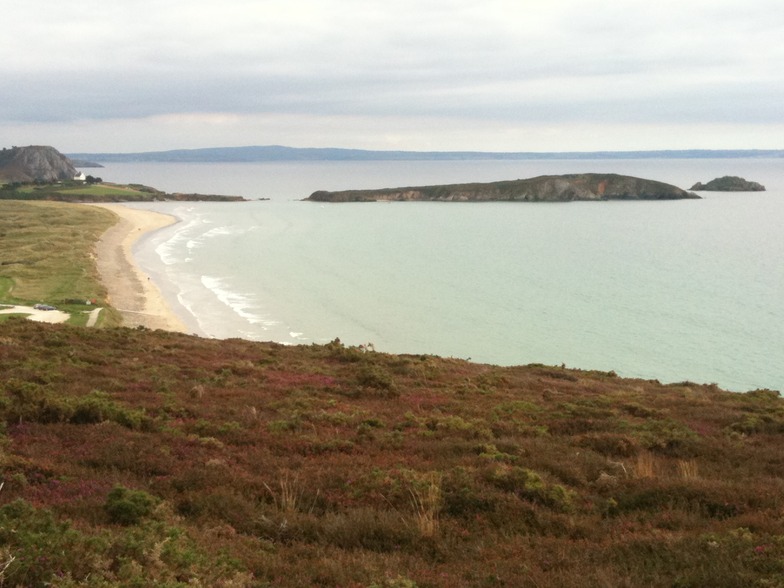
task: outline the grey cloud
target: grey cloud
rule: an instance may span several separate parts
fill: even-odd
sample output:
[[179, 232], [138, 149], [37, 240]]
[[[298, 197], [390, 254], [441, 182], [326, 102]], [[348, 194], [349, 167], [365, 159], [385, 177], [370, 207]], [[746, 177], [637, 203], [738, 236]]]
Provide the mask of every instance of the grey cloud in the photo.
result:
[[587, 0], [513, 2], [509, 0], [465, 1], [413, 0], [392, 4], [375, 1], [244, 0], [111, 3], [88, 0], [76, 6], [51, 0], [30, 0], [8, 8], [8, 15], [26, 23], [0, 38], [0, 121], [71, 121], [83, 119], [139, 118], [169, 113], [216, 112], [471, 118], [518, 123], [529, 121], [580, 122], [782, 122], [784, 21], [778, 1], [760, 0], [753, 5], [735, 0], [632, 2], [623, 5]]

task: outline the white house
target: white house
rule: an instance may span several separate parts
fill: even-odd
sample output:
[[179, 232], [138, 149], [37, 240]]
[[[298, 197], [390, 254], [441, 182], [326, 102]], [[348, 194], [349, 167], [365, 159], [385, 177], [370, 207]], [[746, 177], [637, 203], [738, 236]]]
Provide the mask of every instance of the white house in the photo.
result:
[[76, 181], [86, 181], [86, 177], [84, 173], [82, 172], [80, 172], [76, 174], [73, 179]]

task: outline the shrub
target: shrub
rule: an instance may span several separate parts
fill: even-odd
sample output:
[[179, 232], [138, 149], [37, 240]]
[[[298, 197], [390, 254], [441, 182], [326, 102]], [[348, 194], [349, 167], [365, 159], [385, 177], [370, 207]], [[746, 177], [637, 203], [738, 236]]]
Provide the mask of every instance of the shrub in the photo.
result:
[[5, 421], [10, 423], [33, 422], [44, 424], [62, 422], [77, 424], [92, 424], [107, 421], [112, 421], [131, 429], [147, 428], [151, 421], [142, 411], [122, 407], [115, 402], [104, 392], [94, 391], [80, 398], [67, 397], [57, 394], [50, 385], [43, 385], [33, 382], [12, 379], [6, 382], [3, 391], [6, 394], [0, 395], [0, 414]]
[[747, 435], [760, 434], [774, 434], [784, 432], [784, 420], [776, 415], [768, 414], [747, 414], [739, 421], [731, 424], [729, 428], [733, 432]]
[[13, 557], [0, 579], [0, 584], [5, 585], [5, 579], [13, 586], [42, 586], [51, 585], [57, 574], [66, 569], [73, 579], [84, 579], [101, 567], [100, 552], [105, 551], [108, 545], [101, 539], [84, 535], [65, 522], [58, 522], [50, 511], [36, 508], [26, 501], [19, 499], [0, 507], [0, 542]]
[[558, 511], [571, 511], [574, 493], [558, 484], [547, 484], [539, 474], [528, 469], [517, 466], [506, 466], [502, 465], [491, 471], [488, 477], [490, 483], [501, 489], [513, 493], [522, 499], [538, 503]]
[[144, 518], [150, 515], [157, 501], [152, 495], [140, 490], [133, 490], [120, 486], [116, 486], [109, 493], [104, 507], [112, 523], [123, 525], [133, 525], [138, 523]]
[[377, 390], [391, 396], [397, 395], [396, 385], [391, 374], [384, 369], [378, 366], [366, 364], [361, 366], [357, 373], [357, 381], [359, 385]]
[[1, 407], [4, 419], [9, 423], [18, 422], [27, 422], [50, 423], [67, 421], [72, 416], [72, 409], [68, 404], [65, 399], [57, 396], [48, 385], [44, 385], [33, 382], [10, 379], [5, 384], [3, 388], [3, 402]]
[[490, 495], [484, 491], [483, 487], [479, 486], [470, 471], [462, 467], [456, 467], [445, 476], [442, 483], [442, 497], [443, 502], [442, 509], [444, 513], [454, 517], [462, 517], [468, 519], [479, 513], [492, 511], [495, 507], [495, 503]]
[[643, 444], [650, 450], [665, 455], [676, 457], [688, 457], [694, 455], [698, 446], [699, 436], [686, 425], [671, 419], [647, 421], [641, 428], [638, 434]]
[[624, 435], [605, 433], [586, 434], [579, 442], [581, 446], [590, 448], [599, 453], [610, 456], [619, 457], [631, 457], [637, 454], [637, 443], [631, 438]]
[[142, 411], [129, 409], [120, 406], [111, 399], [108, 394], [100, 391], [93, 391], [86, 396], [76, 400], [69, 422], [80, 424], [100, 423], [106, 421], [112, 421], [131, 429], [140, 429], [151, 422]]

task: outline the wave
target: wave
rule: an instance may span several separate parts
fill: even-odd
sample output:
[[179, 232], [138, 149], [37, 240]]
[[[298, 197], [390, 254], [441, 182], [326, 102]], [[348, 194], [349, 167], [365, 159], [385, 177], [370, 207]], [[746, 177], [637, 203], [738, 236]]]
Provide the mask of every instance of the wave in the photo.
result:
[[251, 324], [259, 326], [265, 330], [272, 328], [280, 324], [280, 322], [270, 318], [262, 312], [254, 295], [250, 294], [243, 294], [232, 290], [226, 279], [222, 278], [203, 275], [201, 278], [202, 285], [214, 294], [217, 299], [232, 310], [236, 314]]
[[237, 235], [241, 235], [247, 232], [246, 230], [242, 229], [233, 228], [226, 226], [221, 226], [210, 229], [200, 236], [188, 240], [186, 244], [189, 253], [204, 246], [208, 240], [216, 237]]
[[[210, 223], [209, 222], [198, 218], [189, 221], [178, 228], [173, 235], [158, 245], [154, 250], [165, 265], [170, 266], [181, 262], [183, 258], [180, 254], [183, 243], [189, 252], [191, 249], [190, 245], [193, 240], [189, 235], [197, 226]], [[186, 262], [190, 259], [186, 257]]]

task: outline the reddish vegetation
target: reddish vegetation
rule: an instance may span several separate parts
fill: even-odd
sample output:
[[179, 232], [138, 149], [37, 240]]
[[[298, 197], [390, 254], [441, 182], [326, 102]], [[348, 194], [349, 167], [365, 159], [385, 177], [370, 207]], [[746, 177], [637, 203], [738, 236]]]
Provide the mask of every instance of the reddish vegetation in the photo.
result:
[[334, 344], [296, 348], [238, 340], [214, 341], [177, 334], [124, 329], [96, 330], [10, 320], [0, 326], [0, 408], [5, 425], [0, 500], [0, 570], [3, 586], [106, 586], [125, 585], [417, 587], [500, 586], [775, 586], [784, 585], [784, 402], [771, 390], [737, 394], [687, 382], [671, 385], [619, 378], [612, 374], [539, 366], [502, 368], [428, 356], [393, 356]]

